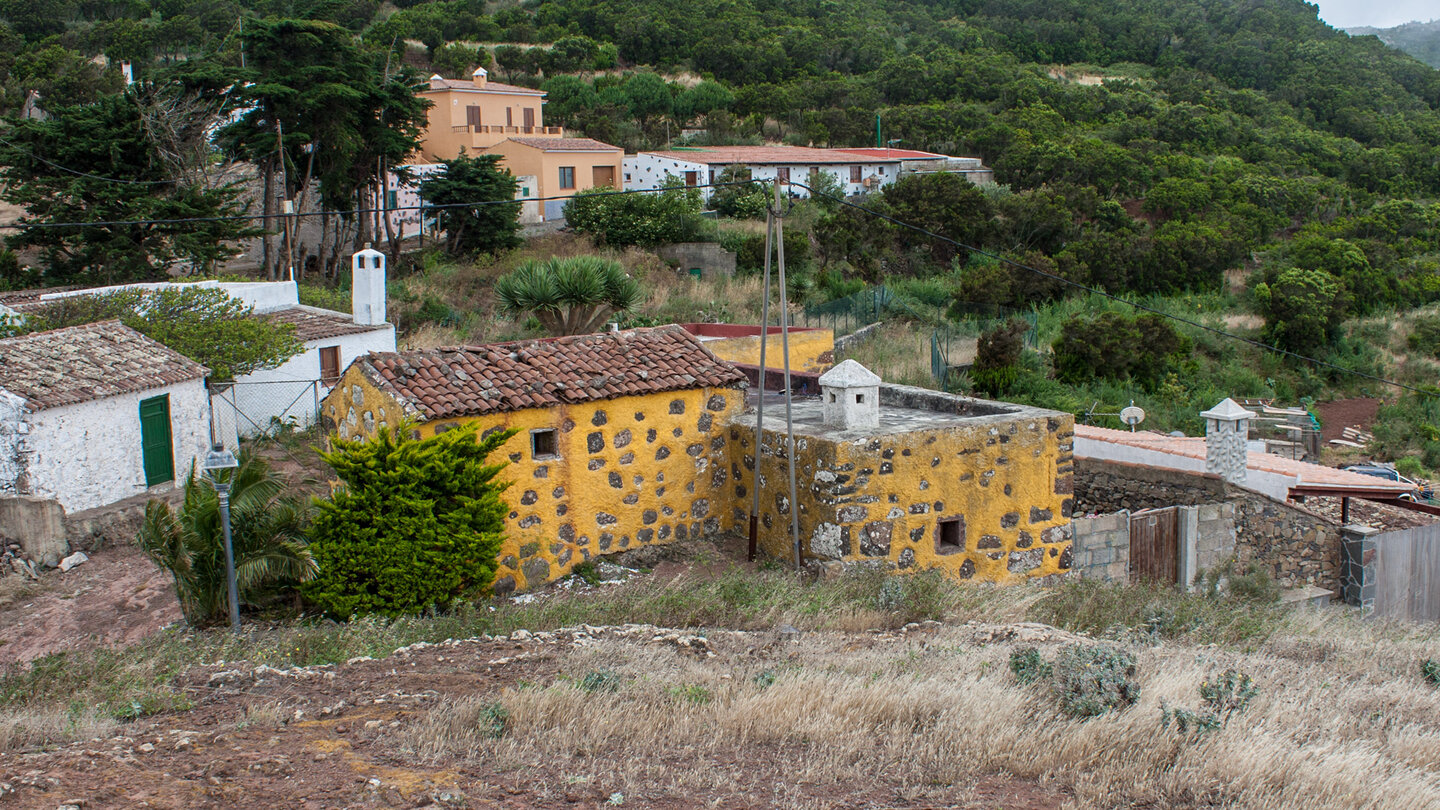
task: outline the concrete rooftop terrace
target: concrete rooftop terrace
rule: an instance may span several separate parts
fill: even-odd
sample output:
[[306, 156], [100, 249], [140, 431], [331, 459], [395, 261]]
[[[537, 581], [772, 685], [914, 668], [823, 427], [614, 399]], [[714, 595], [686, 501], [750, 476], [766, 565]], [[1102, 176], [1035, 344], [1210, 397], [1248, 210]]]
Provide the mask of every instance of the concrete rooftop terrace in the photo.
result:
[[[978, 399], [907, 386], [881, 384], [880, 390], [879, 426], [842, 430], [823, 421], [823, 401], [818, 397], [794, 397], [792, 401], [792, 420], [796, 435], [838, 442], [858, 441], [877, 437], [961, 427], [974, 428], [1030, 420], [1042, 422], [1070, 416], [1065, 413], [1023, 405]], [[763, 429], [781, 434], [786, 430], [783, 393], [766, 391]], [[736, 418], [743, 423], [754, 424], [754, 413], [760, 392], [752, 387], [749, 391], [746, 412]]]

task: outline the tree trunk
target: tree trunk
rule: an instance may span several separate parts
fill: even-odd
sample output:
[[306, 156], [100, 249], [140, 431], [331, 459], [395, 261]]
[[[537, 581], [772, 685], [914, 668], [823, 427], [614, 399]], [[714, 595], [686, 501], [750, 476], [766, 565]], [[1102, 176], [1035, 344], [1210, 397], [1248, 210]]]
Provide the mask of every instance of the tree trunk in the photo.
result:
[[271, 231], [272, 227], [273, 195], [272, 191], [274, 168], [273, 157], [265, 159], [262, 175], [262, 267], [268, 280], [275, 280], [274, 268], [271, 262]]

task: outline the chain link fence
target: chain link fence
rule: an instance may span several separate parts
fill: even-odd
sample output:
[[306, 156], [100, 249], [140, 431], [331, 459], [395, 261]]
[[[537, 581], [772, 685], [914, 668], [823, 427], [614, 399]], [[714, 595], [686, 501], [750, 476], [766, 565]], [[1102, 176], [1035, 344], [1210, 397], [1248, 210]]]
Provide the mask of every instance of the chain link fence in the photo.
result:
[[210, 393], [211, 419], [216, 439], [229, 446], [239, 437], [273, 436], [286, 432], [310, 429], [319, 421], [320, 403], [331, 387], [321, 380], [276, 380], [221, 383], [211, 385]]

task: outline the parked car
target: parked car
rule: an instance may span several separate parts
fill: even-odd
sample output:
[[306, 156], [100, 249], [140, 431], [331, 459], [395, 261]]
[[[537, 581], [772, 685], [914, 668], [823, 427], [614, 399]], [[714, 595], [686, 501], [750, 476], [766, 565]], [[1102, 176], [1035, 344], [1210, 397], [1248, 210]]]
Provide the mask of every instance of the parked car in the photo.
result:
[[1415, 492], [1403, 494], [1399, 497], [1408, 500], [1431, 500], [1435, 498], [1435, 490], [1428, 485], [1410, 479], [1400, 474], [1393, 468], [1380, 465], [1353, 465], [1343, 469], [1350, 472], [1371, 476], [1409, 485]]

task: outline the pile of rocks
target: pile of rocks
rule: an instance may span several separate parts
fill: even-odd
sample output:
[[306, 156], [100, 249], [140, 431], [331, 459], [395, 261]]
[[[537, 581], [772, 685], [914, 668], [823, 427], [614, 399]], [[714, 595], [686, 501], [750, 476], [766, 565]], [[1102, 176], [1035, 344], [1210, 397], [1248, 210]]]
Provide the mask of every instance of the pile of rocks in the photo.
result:
[[23, 576], [32, 580], [37, 578], [37, 568], [34, 562], [27, 559], [23, 556], [23, 550], [19, 542], [9, 542], [0, 537], [0, 544], [3, 544], [3, 551], [0, 551], [0, 577], [15, 575]]

